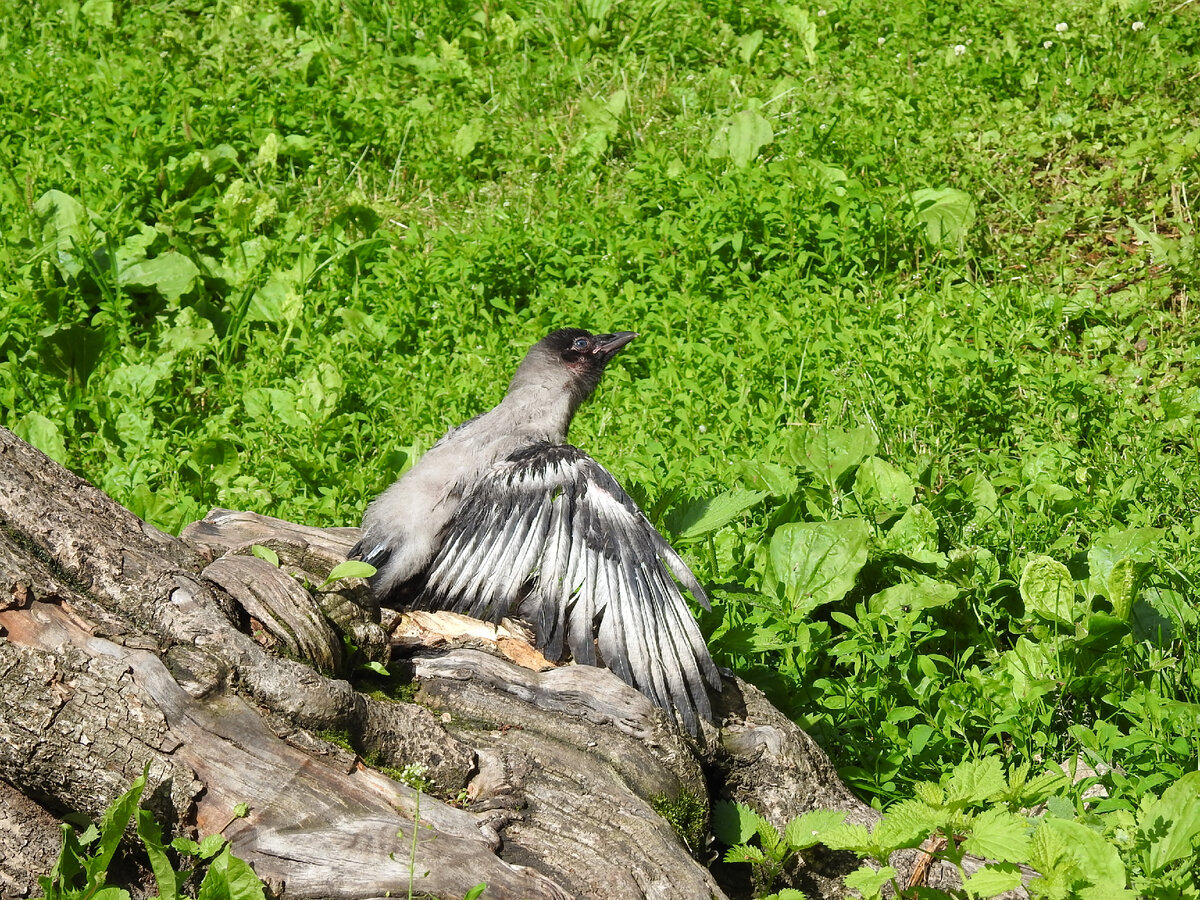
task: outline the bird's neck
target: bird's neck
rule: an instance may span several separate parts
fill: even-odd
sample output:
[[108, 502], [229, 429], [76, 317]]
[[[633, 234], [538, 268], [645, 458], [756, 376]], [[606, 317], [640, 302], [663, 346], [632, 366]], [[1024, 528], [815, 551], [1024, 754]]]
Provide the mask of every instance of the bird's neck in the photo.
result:
[[504, 417], [504, 422], [515, 431], [528, 432], [538, 438], [555, 443], [564, 442], [579, 401], [568, 391], [547, 386], [525, 385], [519, 390], [510, 390], [497, 409]]

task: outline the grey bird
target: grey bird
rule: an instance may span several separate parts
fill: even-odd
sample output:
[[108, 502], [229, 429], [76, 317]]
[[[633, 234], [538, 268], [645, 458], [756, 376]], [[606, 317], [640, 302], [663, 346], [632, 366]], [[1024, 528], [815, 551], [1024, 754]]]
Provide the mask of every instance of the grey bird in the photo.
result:
[[497, 623], [506, 615], [523, 619], [533, 627], [537, 645], [554, 662], [569, 654], [577, 664], [603, 665], [676, 717], [692, 734], [699, 734], [698, 721], [713, 719], [706, 684], [719, 690], [720, 676], [682, 594], [681, 584], [704, 609], [710, 609], [706, 594], [692, 572], [607, 470], [582, 451], [564, 442], [576, 410], [596, 389], [608, 361], [638, 335], [628, 332], [594, 335], [577, 327], [554, 331], [532, 347], [519, 366], [500, 405], [452, 429], [365, 510], [361, 538], [349, 555], [377, 567], [370, 585], [383, 605], [453, 611]]

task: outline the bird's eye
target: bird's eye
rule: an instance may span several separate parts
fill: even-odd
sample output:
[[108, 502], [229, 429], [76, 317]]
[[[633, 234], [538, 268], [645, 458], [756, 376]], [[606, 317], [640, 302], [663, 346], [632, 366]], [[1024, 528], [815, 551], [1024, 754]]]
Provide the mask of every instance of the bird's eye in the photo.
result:
[[588, 339], [583, 337], [577, 339], [572, 343], [572, 348], [577, 351], [585, 351], [589, 349], [590, 343]]

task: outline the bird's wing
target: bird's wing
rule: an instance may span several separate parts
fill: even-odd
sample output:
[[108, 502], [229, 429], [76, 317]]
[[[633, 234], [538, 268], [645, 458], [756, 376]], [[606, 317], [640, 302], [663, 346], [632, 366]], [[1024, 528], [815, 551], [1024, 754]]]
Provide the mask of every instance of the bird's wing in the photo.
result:
[[709, 603], [696, 577], [604, 467], [574, 447], [539, 442], [496, 463], [467, 491], [445, 531], [441, 546], [426, 573], [426, 584], [416, 605], [449, 610], [492, 621], [514, 614], [531, 623], [547, 658], [560, 659], [566, 646], [578, 664], [603, 664], [666, 710], [675, 709], [686, 728], [697, 733], [697, 715], [711, 721], [711, 709], [704, 681], [719, 689], [720, 677], [680, 590], [679, 582], [707, 609]]

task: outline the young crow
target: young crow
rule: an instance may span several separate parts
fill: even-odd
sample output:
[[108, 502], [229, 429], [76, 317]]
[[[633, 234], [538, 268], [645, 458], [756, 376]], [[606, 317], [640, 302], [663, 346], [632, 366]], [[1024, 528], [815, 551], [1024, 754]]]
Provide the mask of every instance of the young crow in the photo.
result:
[[706, 610], [709, 601], [696, 578], [605, 468], [565, 440], [576, 409], [596, 389], [608, 361], [637, 335], [631, 332], [594, 335], [577, 327], [554, 331], [529, 349], [499, 406], [453, 429], [365, 510], [361, 539], [350, 554], [378, 568], [371, 585], [383, 604], [450, 610], [495, 623], [509, 615], [529, 621], [546, 658], [559, 661], [568, 651], [577, 664], [603, 665], [677, 717], [691, 733], [698, 734], [698, 718], [712, 719], [705, 682], [719, 690], [720, 677], [678, 585], [682, 584]]

